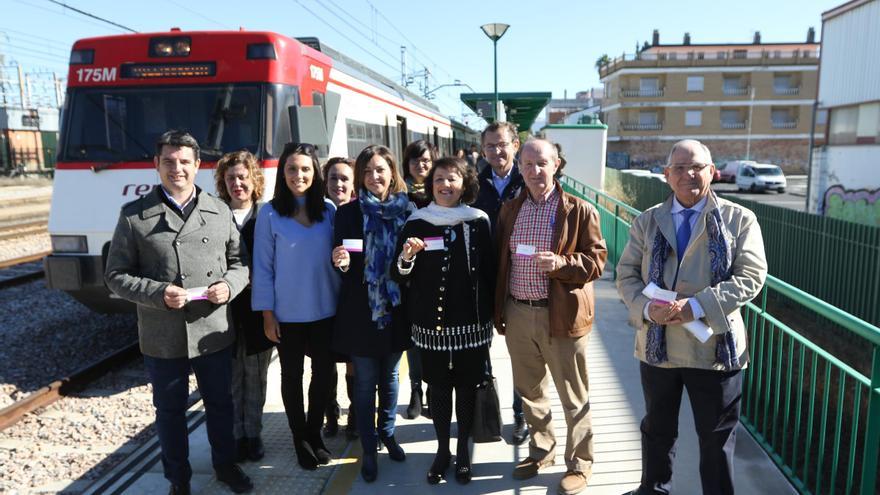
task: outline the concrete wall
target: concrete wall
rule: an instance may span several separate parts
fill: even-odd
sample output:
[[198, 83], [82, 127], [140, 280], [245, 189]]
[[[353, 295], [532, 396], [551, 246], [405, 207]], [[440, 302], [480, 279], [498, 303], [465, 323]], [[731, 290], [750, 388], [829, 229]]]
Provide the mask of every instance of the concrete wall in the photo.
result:
[[542, 129], [544, 136], [551, 141], [559, 144], [566, 158], [567, 163], [564, 169], [564, 173], [578, 181], [598, 189], [603, 189], [606, 157], [607, 129], [604, 125], [561, 125], [557, 126], [548, 126]]
[[816, 213], [880, 227], [880, 173], [880, 144], [872, 145], [829, 146], [815, 149], [814, 153], [809, 195], [809, 211]]

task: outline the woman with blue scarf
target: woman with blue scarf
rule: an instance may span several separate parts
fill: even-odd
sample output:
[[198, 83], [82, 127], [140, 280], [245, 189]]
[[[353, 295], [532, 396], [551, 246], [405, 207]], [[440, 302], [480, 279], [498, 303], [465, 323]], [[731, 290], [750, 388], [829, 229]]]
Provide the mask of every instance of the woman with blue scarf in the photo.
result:
[[[335, 248], [332, 254], [333, 264], [343, 273], [340, 299], [343, 303], [335, 321], [334, 350], [350, 356], [355, 368], [354, 406], [357, 413], [357, 424], [364, 454], [361, 469], [362, 478], [369, 483], [376, 479], [378, 470], [377, 446], [379, 440], [387, 448], [389, 457], [395, 461], [405, 461], [405, 453], [394, 438], [395, 415], [398, 393], [398, 367], [402, 352], [411, 346], [409, 327], [404, 314], [399, 286], [390, 277], [399, 234], [408, 216], [414, 209], [406, 194], [406, 185], [399, 173], [392, 152], [386, 146], [370, 145], [360, 153], [355, 162], [355, 186], [358, 196], [356, 200], [341, 206], [335, 215]], [[376, 419], [376, 391], [378, 387], [379, 413]]]

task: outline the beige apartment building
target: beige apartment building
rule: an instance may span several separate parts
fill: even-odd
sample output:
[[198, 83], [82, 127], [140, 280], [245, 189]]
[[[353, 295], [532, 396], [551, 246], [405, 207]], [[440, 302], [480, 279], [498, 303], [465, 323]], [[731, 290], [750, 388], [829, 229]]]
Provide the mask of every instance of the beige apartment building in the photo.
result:
[[[608, 160], [610, 166], [644, 167], [664, 163], [671, 143], [684, 138], [699, 139], [709, 146], [717, 163], [735, 159], [749, 159], [781, 165], [789, 172], [805, 172], [808, 160], [810, 133], [816, 96], [819, 47], [811, 27], [805, 43], [762, 43], [758, 32], [752, 43], [692, 44], [687, 33], [682, 44], [659, 44], [659, 34], [655, 29], [652, 45], [646, 45], [637, 55], [624, 55], [611, 60], [600, 68], [600, 77], [606, 89], [602, 108], [602, 119], [608, 126]], [[825, 115], [817, 115], [817, 135], [824, 135]]]

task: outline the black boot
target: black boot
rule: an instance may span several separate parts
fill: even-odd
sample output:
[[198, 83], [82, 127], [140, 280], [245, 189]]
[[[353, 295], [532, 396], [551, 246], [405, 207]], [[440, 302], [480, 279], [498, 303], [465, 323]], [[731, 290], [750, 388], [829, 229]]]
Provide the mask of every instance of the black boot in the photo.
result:
[[354, 377], [346, 374], [346, 385], [347, 393], [350, 403], [348, 412], [347, 423], [345, 429], [347, 440], [353, 440], [358, 438], [358, 433], [356, 423], [356, 413], [353, 400], [354, 390]]
[[326, 419], [324, 427], [324, 434], [329, 437], [333, 437], [337, 434], [339, 429], [338, 420], [341, 414], [341, 410], [336, 398], [337, 396], [337, 389], [338, 375], [334, 364], [330, 379], [329, 398], [325, 412]]
[[422, 414], [425, 418], [432, 419], [432, 414], [430, 406], [431, 388], [430, 384], [426, 388], [425, 396], [425, 400], [423, 403]]
[[422, 414], [423, 402], [421, 384], [419, 383], [412, 386], [410, 400], [406, 412], [406, 417], [409, 419], [416, 419]]

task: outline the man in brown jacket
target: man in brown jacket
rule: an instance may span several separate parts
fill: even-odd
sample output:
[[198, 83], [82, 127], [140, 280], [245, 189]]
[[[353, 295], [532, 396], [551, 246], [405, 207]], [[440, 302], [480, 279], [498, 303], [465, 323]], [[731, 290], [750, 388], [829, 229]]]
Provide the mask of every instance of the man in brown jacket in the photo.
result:
[[523, 397], [525, 417], [531, 431], [528, 458], [518, 464], [513, 473], [515, 479], [527, 479], [536, 475], [540, 469], [554, 464], [556, 443], [548, 394], [548, 368], [562, 402], [567, 428], [565, 458], [567, 473], [560, 482], [559, 494], [574, 494], [583, 491], [591, 474], [593, 455], [586, 349], [594, 317], [593, 281], [601, 276], [607, 255], [606, 246], [601, 234], [598, 213], [591, 205], [564, 192], [554, 177], [561, 165], [555, 145], [545, 140], [531, 139], [523, 146], [519, 167], [527, 187], [517, 198], [504, 204], [499, 215], [497, 229], [499, 264], [495, 306], [495, 326], [505, 337], [512, 365], [515, 388]]

